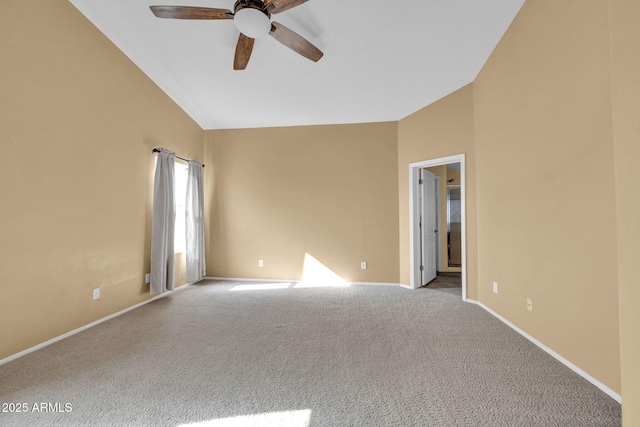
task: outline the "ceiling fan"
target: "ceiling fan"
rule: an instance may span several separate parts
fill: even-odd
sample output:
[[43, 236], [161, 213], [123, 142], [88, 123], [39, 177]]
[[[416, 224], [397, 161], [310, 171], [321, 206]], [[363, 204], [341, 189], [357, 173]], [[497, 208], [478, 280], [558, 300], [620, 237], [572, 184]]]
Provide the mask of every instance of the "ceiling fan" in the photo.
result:
[[316, 62], [324, 55], [321, 51], [308, 41], [283, 25], [271, 20], [271, 15], [283, 12], [306, 2], [308, 0], [237, 0], [234, 6], [234, 11], [226, 9], [184, 6], [149, 6], [155, 17], [172, 19], [213, 20], [233, 20], [240, 34], [236, 47], [234, 62], [234, 70], [244, 70], [248, 64], [253, 48], [255, 39], [268, 34], [284, 45], [301, 55]]

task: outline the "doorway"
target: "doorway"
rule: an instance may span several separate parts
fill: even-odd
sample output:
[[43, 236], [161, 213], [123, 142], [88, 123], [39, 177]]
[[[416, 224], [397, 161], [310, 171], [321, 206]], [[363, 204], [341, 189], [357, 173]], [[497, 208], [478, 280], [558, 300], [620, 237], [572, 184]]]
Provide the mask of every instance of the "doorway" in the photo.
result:
[[[462, 291], [462, 298], [465, 302], [467, 298], [466, 257], [466, 215], [465, 154], [450, 156], [413, 163], [409, 164], [410, 200], [410, 251], [411, 287], [415, 289], [424, 285], [425, 255], [432, 257], [429, 248], [425, 248], [424, 243], [428, 241], [424, 230], [430, 231], [423, 227], [422, 216], [431, 209], [438, 211], [436, 206], [431, 208], [430, 204], [437, 203], [437, 191], [435, 197], [428, 196], [421, 184], [421, 180], [424, 175], [423, 170], [427, 168], [457, 164], [459, 165], [459, 182], [455, 182], [458, 188], [453, 197], [460, 198], [455, 209], [459, 209], [459, 224], [455, 224], [456, 232], [458, 227], [460, 238], [459, 252], [453, 254], [458, 256], [460, 266]], [[450, 258], [448, 255], [446, 259], [438, 260], [438, 263], [448, 263]], [[450, 230], [448, 226], [446, 230], [447, 242], [450, 236]], [[440, 195], [443, 205], [447, 193]], [[448, 242], [446, 248], [450, 252]], [[454, 252], [458, 251], [458, 248], [454, 248]], [[439, 230], [436, 225], [435, 230]], [[429, 231], [427, 235], [432, 235]]]

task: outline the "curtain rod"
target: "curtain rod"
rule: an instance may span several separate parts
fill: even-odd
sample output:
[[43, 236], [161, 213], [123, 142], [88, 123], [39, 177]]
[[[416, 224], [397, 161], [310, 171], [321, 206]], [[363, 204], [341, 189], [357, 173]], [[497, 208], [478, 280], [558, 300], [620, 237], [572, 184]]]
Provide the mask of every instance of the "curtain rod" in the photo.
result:
[[[176, 158], [180, 159], [184, 161], [189, 162], [190, 160], [176, 155]], [[159, 153], [161, 149], [155, 148], [151, 151], [154, 153]], [[205, 165], [201, 163], [202, 167], [205, 167]]]

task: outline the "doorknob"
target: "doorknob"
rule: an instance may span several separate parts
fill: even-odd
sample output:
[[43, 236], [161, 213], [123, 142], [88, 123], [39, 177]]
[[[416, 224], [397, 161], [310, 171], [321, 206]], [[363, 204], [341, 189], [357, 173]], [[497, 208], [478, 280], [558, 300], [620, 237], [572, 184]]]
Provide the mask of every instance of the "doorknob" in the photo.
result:
[[437, 233], [439, 231], [436, 229], [434, 229], [434, 233]]

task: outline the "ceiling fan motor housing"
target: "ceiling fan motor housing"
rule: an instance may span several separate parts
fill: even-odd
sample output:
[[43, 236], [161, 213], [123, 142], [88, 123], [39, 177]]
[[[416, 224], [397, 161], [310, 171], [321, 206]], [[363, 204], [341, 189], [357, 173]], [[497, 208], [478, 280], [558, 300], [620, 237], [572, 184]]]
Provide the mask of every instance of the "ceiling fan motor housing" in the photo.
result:
[[235, 3], [234, 10], [234, 22], [239, 31], [249, 38], [258, 38], [268, 34], [271, 29], [271, 25], [270, 12], [263, 2], [259, 0], [239, 0]]

